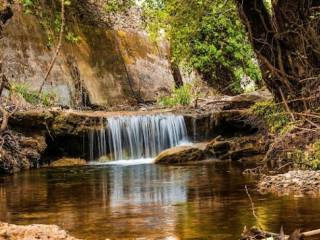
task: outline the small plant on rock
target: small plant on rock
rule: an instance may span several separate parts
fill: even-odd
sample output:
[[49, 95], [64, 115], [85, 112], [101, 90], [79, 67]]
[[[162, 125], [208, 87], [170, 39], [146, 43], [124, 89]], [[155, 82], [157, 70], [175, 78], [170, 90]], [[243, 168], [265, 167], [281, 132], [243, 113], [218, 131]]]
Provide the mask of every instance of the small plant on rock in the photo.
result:
[[42, 93], [39, 96], [37, 91], [31, 90], [29, 86], [23, 83], [14, 83], [12, 84], [11, 85], [11, 90], [10, 88], [11, 93], [17, 93], [21, 95], [27, 102], [33, 105], [37, 105], [40, 104], [44, 106], [52, 106], [57, 102], [57, 98], [56, 94], [50, 92]]
[[160, 98], [160, 100], [158, 101], [160, 105], [167, 107], [172, 107], [180, 105], [181, 106], [186, 106], [191, 104], [193, 98], [192, 93], [192, 86], [189, 84], [185, 84], [185, 85], [179, 88], [174, 89], [171, 95]]

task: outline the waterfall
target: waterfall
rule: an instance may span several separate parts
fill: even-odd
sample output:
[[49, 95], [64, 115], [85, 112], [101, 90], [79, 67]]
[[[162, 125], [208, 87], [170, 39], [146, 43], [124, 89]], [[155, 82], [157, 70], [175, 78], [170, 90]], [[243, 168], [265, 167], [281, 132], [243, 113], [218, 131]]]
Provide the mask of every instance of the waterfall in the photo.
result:
[[106, 155], [108, 160], [126, 160], [133, 159], [150, 158], [154, 157], [163, 150], [176, 146], [188, 140], [185, 122], [183, 116], [178, 116], [170, 114], [166, 115], [161, 115], [122, 116], [107, 118], [107, 124], [106, 128], [99, 131], [93, 131], [89, 133], [89, 139], [90, 157], [92, 161]]

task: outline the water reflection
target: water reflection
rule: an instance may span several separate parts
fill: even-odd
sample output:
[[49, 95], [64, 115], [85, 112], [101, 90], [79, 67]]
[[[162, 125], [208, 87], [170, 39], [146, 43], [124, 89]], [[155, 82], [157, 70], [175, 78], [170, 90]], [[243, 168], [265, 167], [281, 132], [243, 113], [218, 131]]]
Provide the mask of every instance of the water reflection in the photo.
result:
[[188, 179], [188, 174], [185, 172], [180, 173], [176, 171], [169, 170], [168, 172], [164, 172], [161, 168], [156, 168], [151, 165], [143, 165], [138, 167], [126, 168], [120, 166], [114, 167], [109, 177], [110, 185], [110, 207], [125, 205], [132, 204], [130, 205], [147, 204], [167, 204], [165, 203], [175, 204], [187, 201], [187, 196], [186, 183]]
[[[207, 239], [226, 240], [237, 239], [242, 230], [244, 225], [250, 226], [256, 224], [250, 209], [250, 205], [244, 190], [244, 185], [253, 183], [254, 179], [243, 178], [241, 170], [228, 165], [212, 164], [198, 166], [176, 167], [150, 165], [130, 166], [95, 166], [71, 169], [52, 169], [40, 170], [22, 173], [14, 176], [0, 177], [0, 220], [18, 224], [30, 224], [34, 223], [57, 224], [70, 231], [76, 236], [86, 239], [125, 239], [130, 238], [163, 239], [167, 238], [176, 239]], [[320, 212], [320, 206], [317, 199], [297, 199], [264, 197], [252, 192], [261, 222], [267, 230], [276, 231], [283, 225], [289, 231], [297, 227], [317, 228], [320, 224], [318, 217]]]

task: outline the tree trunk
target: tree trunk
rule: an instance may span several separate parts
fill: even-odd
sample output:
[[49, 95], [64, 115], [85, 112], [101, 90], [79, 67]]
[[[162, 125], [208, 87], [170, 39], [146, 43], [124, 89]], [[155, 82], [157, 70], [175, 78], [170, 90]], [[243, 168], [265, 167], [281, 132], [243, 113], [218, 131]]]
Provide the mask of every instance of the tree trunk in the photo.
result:
[[0, 10], [0, 40], [3, 36], [3, 28], [5, 24], [6, 24], [9, 19], [13, 17], [13, 12], [10, 6], [8, 6], [4, 9]]
[[320, 91], [320, 24], [319, 12], [320, 0], [279, 0], [274, 3], [272, 7], [272, 14], [269, 14], [263, 0], [235, 0], [239, 10], [240, 16], [247, 28], [250, 40], [257, 55], [263, 75], [263, 80], [278, 102], [287, 101], [291, 110], [298, 111], [311, 110], [319, 107]]
[[184, 84], [183, 80], [179, 66], [175, 60], [174, 61], [173, 54], [172, 44], [170, 41], [168, 56], [168, 60], [170, 64], [171, 72], [174, 79], [175, 87], [178, 88], [183, 86]]
[[178, 65], [175, 62], [171, 62], [171, 70], [174, 80], [176, 89], [177, 88], [182, 87], [184, 85], [182, 77], [181, 72]]

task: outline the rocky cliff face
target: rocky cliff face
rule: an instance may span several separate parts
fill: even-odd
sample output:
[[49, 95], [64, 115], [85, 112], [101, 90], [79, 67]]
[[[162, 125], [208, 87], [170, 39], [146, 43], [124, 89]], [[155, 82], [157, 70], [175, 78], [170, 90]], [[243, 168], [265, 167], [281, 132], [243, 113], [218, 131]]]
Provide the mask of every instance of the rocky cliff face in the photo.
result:
[[[108, 15], [103, 10], [103, 6], [93, 2], [100, 2], [87, 0], [88, 1], [77, 1], [67, 8], [67, 19], [72, 22], [66, 33], [71, 32], [76, 35], [79, 41], [75, 42], [64, 40], [63, 46], [56, 63], [45, 86], [45, 91], [54, 92], [59, 98], [59, 103], [67, 105], [76, 104], [80, 92], [87, 93], [90, 104], [101, 105], [111, 105], [135, 103], [141, 101], [155, 101], [158, 94], [166, 94], [173, 88], [174, 82], [167, 57], [168, 47], [164, 44], [160, 45], [152, 42], [142, 30], [137, 9], [131, 9], [128, 13], [121, 15]], [[14, 17], [6, 27], [4, 37], [0, 43], [0, 48], [2, 52], [3, 68], [9, 80], [26, 83], [34, 90], [39, 89], [52, 57], [55, 43], [49, 49], [50, 41], [48, 31], [45, 27], [46, 15], [55, 15], [54, 8], [44, 0], [40, 11], [49, 11], [49, 14], [26, 14], [21, 4], [15, 3], [14, 8]]]

